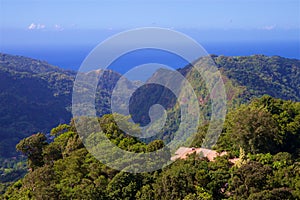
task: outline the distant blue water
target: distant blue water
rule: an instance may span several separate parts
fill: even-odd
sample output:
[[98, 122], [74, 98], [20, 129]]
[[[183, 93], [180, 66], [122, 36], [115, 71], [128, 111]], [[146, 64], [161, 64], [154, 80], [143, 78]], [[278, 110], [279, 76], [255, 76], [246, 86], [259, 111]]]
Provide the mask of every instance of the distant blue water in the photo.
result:
[[[257, 54], [263, 54], [268, 56], [272, 56], [276, 55], [288, 58], [293, 58], [300, 59], [300, 42], [287, 41], [283, 42], [239, 42], [234, 43], [230, 42], [212, 43], [202, 43], [202, 45], [210, 55], [211, 54], [230, 56], [245, 56]], [[20, 55], [42, 60], [46, 61], [51, 64], [66, 69], [78, 70], [82, 62], [89, 53], [95, 46], [88, 45], [86, 46], [75, 46], [53, 47], [27, 47], [1, 48], [2, 52], [16, 55]], [[184, 60], [172, 54], [163, 51], [143, 50], [144, 51], [134, 52], [121, 57], [112, 64], [113, 65], [109, 67], [122, 73], [135, 66], [152, 62], [153, 63], [159, 63], [167, 65], [173, 68], [178, 68], [183, 67], [188, 63]]]
[[297, 41], [290, 41], [274, 42], [268, 41], [270, 42], [240, 42], [234, 43], [230, 42], [216, 43], [206, 43], [202, 44], [204, 48], [208, 51], [209, 54], [223, 55], [228, 56], [245, 56], [257, 54], [262, 54], [268, 56], [279, 56], [283, 57], [290, 58], [300, 59], [300, 42], [299, 40]]

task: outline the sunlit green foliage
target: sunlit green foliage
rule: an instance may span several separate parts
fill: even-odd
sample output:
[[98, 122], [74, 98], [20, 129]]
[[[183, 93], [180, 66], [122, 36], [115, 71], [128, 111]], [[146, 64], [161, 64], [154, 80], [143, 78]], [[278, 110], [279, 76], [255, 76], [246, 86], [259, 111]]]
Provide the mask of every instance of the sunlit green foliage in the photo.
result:
[[[52, 143], [45, 143], [42, 134], [34, 135], [20, 142], [19, 146], [25, 153], [34, 152], [29, 159], [29, 163], [35, 163], [30, 160], [42, 155], [42, 163], [36, 163], [33, 171], [29, 172], [26, 176], [9, 187], [4, 195], [4, 199], [121, 199], [145, 199], [183, 199], [187, 200], [202, 199], [210, 200], [216, 199], [296, 199], [300, 197], [299, 173], [300, 169], [297, 155], [285, 152], [280, 152], [276, 154], [266, 153], [251, 153], [246, 154], [242, 147], [239, 151], [243, 161], [239, 165], [235, 165], [229, 161], [230, 155], [218, 157], [212, 162], [195, 154], [190, 155], [186, 160], [177, 160], [169, 166], [155, 172], [136, 174], [113, 170], [100, 162], [86, 150], [72, 124], [68, 125], [60, 125], [51, 132], [59, 131]], [[128, 151], [153, 151], [162, 148], [165, 144], [161, 141], [154, 141], [148, 144], [143, 143], [132, 137], [123, 133], [114, 122], [112, 115], [107, 115], [99, 119], [105, 135], [113, 142]], [[31, 151], [25, 151], [27, 146], [31, 147]], [[264, 102], [265, 98], [253, 102]], [[140, 148], [131, 148], [136, 145]], [[252, 113], [244, 113], [250, 115]]]
[[265, 96], [259, 99], [255, 99], [248, 105], [243, 105], [237, 109], [229, 113], [227, 116], [224, 128], [223, 133], [219, 139], [217, 148], [226, 150], [237, 151], [241, 147], [248, 153], [269, 153], [274, 154], [280, 152], [289, 152], [295, 156], [299, 156], [300, 150], [300, 103], [298, 102], [286, 101], [272, 98], [269, 96]]
[[[44, 134], [31, 134], [35, 132], [44, 131], [49, 132], [49, 128], [70, 119], [71, 90], [75, 73], [61, 70], [42, 62], [20, 57], [16, 58], [1, 54], [0, 68], [1, 106], [1, 113], [6, 113], [1, 117], [0, 136], [0, 156], [10, 156], [15, 154], [12, 144], [18, 144], [17, 149], [27, 156], [30, 170], [23, 179], [17, 181], [9, 187], [2, 198], [7, 199], [169, 199], [300, 199], [300, 158], [300, 104], [289, 100], [299, 101], [300, 75], [299, 60], [263, 56], [235, 57], [212, 56], [221, 72], [226, 89], [229, 110], [222, 135], [214, 149], [228, 151], [228, 155], [211, 162], [194, 154], [185, 160], [178, 160], [163, 169], [151, 173], [133, 174], [113, 170], [100, 162], [86, 150], [75, 128], [73, 119], [70, 125], [62, 124], [50, 131], [55, 140], [48, 143]], [[172, 134], [180, 122], [180, 113], [176, 108], [167, 112], [171, 119], [164, 127], [170, 131], [163, 132], [161, 139], [146, 144], [126, 134], [118, 128], [111, 115], [107, 115], [99, 119], [104, 136], [108, 138], [121, 149], [133, 152], [152, 152], [163, 147], [166, 141], [172, 140]], [[194, 73], [187, 67], [179, 70], [189, 81], [199, 97], [204, 122], [191, 146], [200, 147], [207, 131], [210, 114], [210, 95], [200, 74]], [[99, 82], [107, 89], [97, 91], [96, 108], [99, 116], [109, 112], [110, 94], [119, 75], [107, 71], [108, 82]], [[23, 161], [9, 162], [1, 159], [2, 179], [14, 180], [25, 172]], [[252, 100], [250, 104], [240, 106], [240, 102], [247, 103], [254, 97], [259, 97], [266, 94], [286, 100], [277, 99], [267, 96]], [[244, 159], [235, 165], [228, 161], [229, 157], [239, 157]], [[101, 139], [101, 135], [96, 133], [90, 136], [96, 141]], [[0, 190], [4, 190], [7, 185], [1, 184]], [[9, 84], [15, 87], [2, 87]]]

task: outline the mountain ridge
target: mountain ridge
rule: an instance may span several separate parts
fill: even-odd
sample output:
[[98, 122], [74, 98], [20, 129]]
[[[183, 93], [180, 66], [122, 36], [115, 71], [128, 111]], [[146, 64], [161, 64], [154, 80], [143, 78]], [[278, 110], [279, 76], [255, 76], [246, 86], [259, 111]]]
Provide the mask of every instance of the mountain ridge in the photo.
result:
[[[46, 62], [20, 56], [16, 56], [0, 53], [0, 95], [1, 105], [7, 105], [2, 107], [0, 112], [2, 116], [0, 120], [0, 133], [1, 137], [0, 146], [2, 157], [9, 152], [8, 156], [12, 156], [14, 151], [14, 146], [19, 140], [36, 132], [49, 132], [51, 128], [61, 123], [67, 123], [71, 118], [71, 107], [73, 83], [76, 75], [76, 71], [65, 70], [51, 65]], [[267, 94], [276, 98], [281, 98], [287, 100], [300, 101], [300, 60], [294, 59], [289, 59], [276, 56], [270, 57], [261, 55], [228, 57], [212, 55], [211, 57], [215, 62], [222, 75], [229, 99], [229, 107], [248, 101], [254, 97], [258, 97]], [[110, 96], [115, 85], [121, 75], [112, 71], [106, 71], [108, 80], [101, 80], [99, 84], [100, 89], [96, 94], [100, 96], [96, 100], [99, 110], [98, 115], [110, 114]], [[187, 66], [177, 70], [185, 76], [192, 85], [200, 98], [199, 102], [205, 102], [209, 96], [208, 92], [204, 90], [205, 84], [201, 79], [201, 75], [194, 73], [190, 66]], [[128, 83], [127, 87], [134, 86]]]

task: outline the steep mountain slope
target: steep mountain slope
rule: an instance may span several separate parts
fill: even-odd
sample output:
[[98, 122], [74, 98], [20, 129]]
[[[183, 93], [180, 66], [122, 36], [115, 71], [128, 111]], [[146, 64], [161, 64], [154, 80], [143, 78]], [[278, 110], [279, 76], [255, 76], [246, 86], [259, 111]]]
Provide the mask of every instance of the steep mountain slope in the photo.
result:
[[15, 149], [14, 145], [21, 139], [37, 131], [47, 131], [52, 127], [62, 122], [68, 122], [71, 116], [67, 108], [70, 104], [70, 96], [75, 72], [65, 71], [57, 67], [53, 67], [45, 62], [19, 56], [13, 56], [5, 54], [0, 54], [0, 114], [1, 112], [0, 121], [0, 156], [8, 157], [14, 155]]
[[250, 98], [254, 96], [261, 96], [267, 94], [273, 97], [282, 99], [287, 100], [300, 101], [300, 60], [294, 59], [289, 59], [277, 56], [269, 57], [262, 55], [255, 55], [251, 56], [240, 56], [234, 57], [216, 56], [212, 56], [212, 57], [223, 73], [226, 76], [230, 79], [236, 82], [241, 86], [247, 87], [243, 94], [243, 98]]
[[[28, 136], [33, 133], [40, 131], [48, 132], [50, 128], [60, 123], [69, 122], [71, 115], [70, 111], [71, 103], [73, 82], [76, 74], [74, 71], [67, 71], [50, 65], [45, 62], [19, 56], [15, 56], [4, 54], [0, 54], [0, 131], [0, 156], [10, 157], [9, 156], [15, 155], [15, 144], [21, 139]], [[243, 102], [247, 102], [253, 97], [261, 96], [265, 94], [278, 98], [289, 100], [300, 101], [300, 60], [288, 59], [280, 57], [270, 57], [259, 55], [254, 56], [236, 57], [212, 56], [223, 76], [223, 80], [225, 84], [229, 107], [233, 107]], [[99, 117], [110, 112], [110, 95], [116, 83], [119, 79], [121, 75], [111, 71], [106, 71], [105, 78], [100, 80], [98, 87], [96, 102], [96, 106]], [[202, 77], [188, 66], [179, 70], [189, 81], [195, 90], [203, 107], [202, 109], [209, 115], [209, 94], [205, 87]], [[147, 94], [135, 99], [144, 102], [143, 97], [149, 98], [149, 89]], [[126, 88], [135, 87], [132, 83], [126, 81]], [[149, 113], [142, 110], [141, 113]], [[196, 65], [201, 63], [199, 60]], [[173, 123], [168, 126], [174, 126]]]
[[[240, 57], [234, 57], [216, 56], [212, 55], [211, 57], [220, 71], [225, 87], [227, 99], [227, 107], [229, 111], [243, 103], [247, 103], [254, 97], [260, 97], [264, 95], [269, 95], [276, 98], [287, 100], [300, 101], [300, 60], [288, 59], [276, 56], [270, 57], [259, 55]], [[211, 113], [212, 105], [210, 93], [206, 86], [205, 79], [195, 68], [196, 68], [202, 69], [211, 65], [211, 60], [207, 57], [202, 57], [194, 63], [195, 69], [190, 66], [187, 66], [178, 70], [189, 82], [197, 95], [200, 107], [199, 109], [202, 122], [207, 123], [211, 118]], [[168, 112], [172, 117], [162, 131], [160, 138], [168, 141], [168, 139], [172, 138], [172, 134], [176, 131], [180, 123], [180, 111], [177, 109], [173, 109]], [[155, 73], [151, 79], [154, 80], [163, 80], [168, 83], [176, 81], [173, 76], [169, 76], [161, 70], [161, 73]], [[155, 88], [152, 88], [152, 91], [146, 91], [145, 94], [140, 95], [139, 103], [151, 99], [155, 99], [150, 95], [155, 93]], [[140, 109], [140, 113], [148, 113], [148, 110], [144, 110]], [[170, 95], [166, 95], [166, 97], [170, 97]], [[158, 99], [162, 99], [160, 95]]]
[[[212, 55], [211, 57], [216, 64], [222, 74], [224, 83], [227, 90], [226, 92], [229, 101], [238, 97], [244, 102], [249, 100], [254, 97], [259, 97], [266, 94], [276, 98], [280, 98], [286, 100], [300, 101], [300, 60], [294, 59], [289, 59], [277, 56], [270, 57], [262, 55], [244, 56], [229, 57]], [[198, 95], [204, 95], [204, 92], [200, 89], [206, 86], [200, 74], [195, 70], [191, 69], [191, 66], [187, 66], [179, 70], [189, 81], [191, 83]], [[195, 66], [200, 67], [203, 62], [205, 63], [206, 58], [202, 58], [195, 62]]]
[[[19, 56], [14, 56], [0, 53], [0, 167], [4, 163], [2, 158], [7, 158], [16, 155], [15, 146], [20, 140], [37, 132], [43, 132], [48, 133], [51, 128], [61, 123], [68, 123], [71, 118], [71, 107], [73, 83], [77, 72], [64, 70], [50, 65], [45, 62]], [[242, 102], [247, 102], [254, 97], [258, 97], [267, 94], [274, 97], [289, 100], [300, 101], [300, 60], [288, 59], [280, 57], [268, 57], [260, 55], [255, 56], [239, 57], [211, 56], [221, 72], [226, 89], [229, 108], [238, 107]], [[171, 104], [174, 105], [174, 99], [170, 99], [171, 95], [163, 88], [158, 89], [153, 85], [143, 87], [145, 91], [139, 90], [131, 101], [133, 110], [132, 116], [135, 116], [136, 122], [148, 124], [149, 118], [143, 116], [148, 114], [148, 109], [152, 104], [159, 103], [166, 103], [167, 109]], [[115, 72], [109, 70], [104, 72], [103, 77], [99, 82], [95, 101], [98, 117], [110, 112], [111, 94], [115, 86], [121, 75]], [[187, 78], [198, 96], [198, 100], [201, 105], [200, 111], [208, 120], [210, 113], [210, 95], [200, 74], [193, 70], [188, 66], [178, 70], [181, 74]], [[162, 131], [162, 137], [157, 137], [168, 141], [172, 136], [172, 132], [177, 129], [180, 122], [180, 113], [176, 106], [168, 111], [169, 120]], [[131, 90], [138, 87], [138, 84], [126, 80], [122, 82], [122, 91]], [[150, 79], [166, 79], [166, 81], [174, 81], [174, 77], [160, 76], [159, 71]], [[169, 102], [164, 102], [164, 96], [168, 96]], [[125, 100], [121, 98], [116, 100], [121, 104]], [[196, 62], [196, 65], [201, 65], [201, 59]], [[98, 70], [91, 73], [100, 73]], [[17, 173], [15, 177], [21, 177]], [[135, 105], [145, 105], [143, 107]]]
[[[21, 139], [37, 132], [43, 132], [47, 133], [55, 126], [61, 123], [68, 123], [71, 119], [71, 108], [73, 84], [77, 72], [64, 70], [53, 66], [45, 62], [20, 56], [15, 56], [4, 54], [0, 54], [0, 143], [0, 157], [10, 157], [16, 155], [15, 146]], [[98, 88], [96, 97], [97, 111], [98, 116], [109, 113], [110, 95], [116, 83], [121, 75], [110, 70], [106, 70], [103, 75], [105, 78], [100, 80], [98, 84]]]
[[[86, 150], [73, 124], [59, 126], [52, 132], [56, 136], [53, 142], [47, 143], [44, 134], [35, 134], [21, 141], [17, 147], [26, 155], [31, 154], [28, 158], [30, 170], [23, 179], [17, 181], [9, 187], [4, 195], [4, 199], [110, 199], [121, 200], [125, 199], [152, 200], [159, 199], [163, 200], [176, 199], [285, 199], [300, 199], [299, 177], [300, 165], [299, 155], [295, 154], [295, 148], [299, 149], [300, 135], [300, 103], [276, 99], [266, 96], [259, 99], [255, 99], [246, 108], [244, 104], [234, 111], [238, 118], [233, 115], [229, 116], [231, 122], [226, 131], [228, 136], [226, 144], [231, 146], [232, 139], [235, 144], [242, 144], [239, 159], [233, 164], [229, 160], [234, 152], [234, 147], [228, 150], [226, 155], [217, 158], [212, 162], [194, 153], [183, 159], [179, 159], [167, 166], [154, 172], [130, 173], [113, 169], [102, 163]], [[149, 152], [157, 150], [163, 147], [164, 143], [158, 140], [148, 144], [143, 143], [121, 131], [116, 124], [112, 115], [107, 115], [99, 119], [102, 129], [101, 134], [97, 133], [91, 134], [94, 143], [101, 146], [101, 142], [97, 143], [104, 135], [113, 143], [124, 150], [134, 152]], [[112, 149], [108, 149], [102, 147], [100, 152], [111, 158], [115, 156], [136, 167], [140, 167], [139, 162], [133, 163], [114, 153]], [[275, 133], [268, 128], [277, 125], [280, 130]], [[282, 134], [281, 142], [275, 139]], [[32, 154], [29, 149], [37, 150]], [[252, 140], [261, 141], [253, 144]], [[276, 112], [285, 113], [279, 116]], [[128, 126], [135, 126], [129, 122]], [[291, 151], [292, 155], [284, 151]], [[242, 120], [239, 119], [242, 112]], [[277, 119], [275, 124], [273, 118]], [[249, 126], [255, 129], [248, 129]]]

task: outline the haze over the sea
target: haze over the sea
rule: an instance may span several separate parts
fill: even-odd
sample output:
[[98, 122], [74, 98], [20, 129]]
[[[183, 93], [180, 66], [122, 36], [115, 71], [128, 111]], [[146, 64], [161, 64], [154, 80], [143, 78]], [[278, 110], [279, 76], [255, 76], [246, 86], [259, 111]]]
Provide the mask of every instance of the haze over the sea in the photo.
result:
[[[122, 31], [142, 27], [162, 27], [182, 32], [193, 38], [205, 48], [209, 54], [213, 54], [229, 56], [244, 56], [256, 54], [263, 54], [269, 56], [277, 55], [283, 57], [300, 59], [300, 1], [295, 0], [279, 1], [266, 1], [254, 0], [250, 1], [230, 0], [190, 0], [186, 1], [180, 0], [153, 1], [125, 0], [120, 1], [114, 0], [105, 0], [100, 2], [95, 0], [79, 1], [67, 1], [49, 0], [41, 1], [29, 0], [25, 1], [11, 0], [2, 0], [1, 4], [0, 23], [0, 52], [26, 56], [43, 60], [66, 69], [78, 69], [81, 63], [91, 50], [104, 40], [113, 35]], [[165, 62], [172, 63], [174, 68], [183, 67], [180, 61], [171, 59]], [[130, 58], [122, 61], [125, 66], [132, 65]], [[142, 59], [148, 56], [141, 56], [138, 60]]]

